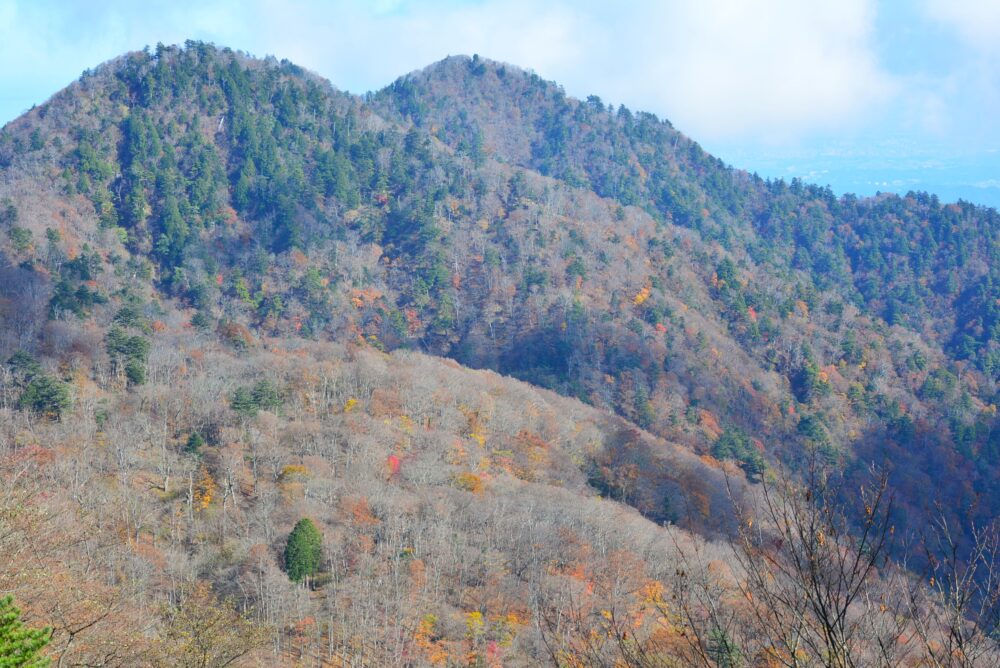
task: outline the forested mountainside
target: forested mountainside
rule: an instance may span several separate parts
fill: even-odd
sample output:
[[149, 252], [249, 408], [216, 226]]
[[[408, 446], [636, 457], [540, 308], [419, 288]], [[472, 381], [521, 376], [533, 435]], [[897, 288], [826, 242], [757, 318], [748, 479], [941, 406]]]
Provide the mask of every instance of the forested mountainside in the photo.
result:
[[[688, 384], [685, 406], [702, 406], [720, 415], [723, 428], [734, 426], [767, 443], [794, 441], [793, 452], [805, 441], [862, 454], [862, 461], [894, 461], [897, 487], [948, 484], [947, 498], [985, 510], [984, 519], [996, 513], [995, 486], [987, 481], [998, 462], [997, 383], [1000, 378], [999, 220], [996, 211], [964, 203], [944, 204], [925, 192], [860, 199], [799, 182], [768, 181], [728, 167], [654, 115], [607, 107], [595, 96], [578, 102], [535, 75], [481, 59], [453, 58], [401, 79], [375, 96], [376, 107], [386, 116], [423, 128], [475, 162], [491, 156], [591, 191], [619, 205], [643, 210], [663, 237], [646, 236], [646, 260], [683, 229], [697, 232], [690, 257], [680, 259], [697, 277], [698, 287], [653, 270], [646, 279], [653, 302], [643, 294], [638, 316], [655, 325], [680, 325], [685, 334], [718, 334], [728, 345], [720, 357], [745, 382], [741, 389], [723, 373]], [[797, 415], [784, 423], [768, 414], [764, 425], [742, 421], [740, 413], [764, 414], [759, 407], [745, 408], [745, 394], [760, 395], [760, 380], [731, 362], [734, 348], [749, 355], [756, 370], [778, 372], [784, 392], [781, 408]], [[704, 366], [704, 350], [675, 350], [672, 326], [663, 338], [669, 347], [661, 370], [651, 365], [641, 369], [649, 397], [676, 366]], [[668, 317], [655, 311], [658, 301], [698, 289], [708, 292], [680, 303], [714, 319], [711, 326], [692, 328], [673, 320], [674, 304], [666, 304]], [[718, 384], [729, 385], [727, 394], [705, 404], [693, 393]], [[509, 366], [503, 370], [537, 380], [535, 359]], [[569, 272], [577, 250], [563, 250]], [[641, 422], [620, 400], [615, 409]], [[928, 501], [922, 498], [913, 509], [921, 517]], [[620, 360], [603, 360], [609, 368], [621, 368]]]
[[[770, 182], [728, 167], [654, 115], [606, 106], [596, 95], [583, 102], [569, 98], [555, 85], [523, 71], [478, 59], [450, 58], [425, 70], [402, 78], [374, 97], [379, 112], [427, 130], [456, 150], [479, 162], [488, 156], [544, 174], [622, 204], [640, 207], [657, 220], [696, 230], [705, 242], [714, 242], [752, 262], [785, 270], [802, 270], [817, 291], [843, 286], [843, 298], [875, 316], [923, 332], [928, 319], [955, 358], [972, 360], [995, 380], [997, 376], [995, 310], [987, 303], [997, 267], [996, 212], [964, 203], [943, 207], [932, 194], [912, 193], [905, 198], [889, 196], [863, 200], [848, 196], [837, 200], [828, 189], [801, 183]], [[956, 306], [967, 317], [955, 319]]]
[[[0, 593], [13, 590], [40, 622], [57, 627], [52, 646], [80, 663], [172, 662], [194, 608], [214, 611], [228, 628], [253, 623], [245, 650], [293, 659], [419, 665], [474, 660], [515, 665], [584, 654], [586, 610], [622, 610], [655, 648], [711, 645], [686, 619], [660, 624], [641, 610], [664, 612], [656, 591], [629, 608], [642, 587], [684, 589], [677, 551], [730, 549], [711, 541], [736, 530], [727, 488], [770, 476], [772, 466], [801, 472], [818, 459], [858, 489], [873, 463], [887, 469], [896, 498], [886, 518], [901, 535], [919, 533], [938, 512], [954, 527], [991, 520], [1000, 509], [1000, 426], [995, 415], [1000, 374], [1000, 223], [996, 211], [916, 193], [859, 199], [795, 181], [768, 181], [726, 166], [654, 115], [568, 98], [558, 86], [510, 66], [475, 58], [449, 58], [365, 98], [350, 96], [293, 64], [192, 43], [129, 54], [100, 67], [0, 131], [0, 355], [6, 507], [10, 550], [41, 553], [45, 569], [0, 572]], [[306, 589], [287, 581], [284, 544], [295, 521], [307, 515], [320, 525], [326, 556], [321, 578]], [[510, 375], [564, 397], [408, 350]], [[32, 545], [44, 525], [59, 537]], [[575, 608], [577, 621], [545, 625]], [[549, 585], [571, 599], [544, 598]]]

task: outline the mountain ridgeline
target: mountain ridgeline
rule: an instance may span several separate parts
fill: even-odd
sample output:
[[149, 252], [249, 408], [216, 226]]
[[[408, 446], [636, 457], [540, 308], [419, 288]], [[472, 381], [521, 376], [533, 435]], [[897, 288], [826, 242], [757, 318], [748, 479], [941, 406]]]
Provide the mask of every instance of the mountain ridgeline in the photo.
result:
[[[578, 101], [535, 74], [477, 57], [451, 57], [363, 97], [352, 96], [287, 61], [261, 60], [200, 42], [128, 54], [99, 67], [0, 131], [0, 351], [4, 410], [24, 425], [79, 421], [101, 435], [155, 409], [138, 398], [196, 369], [223, 369], [202, 405], [148, 418], [189, 469], [187, 514], [223, 495], [214, 530], [225, 536], [229, 513], [256, 507], [233, 443], [256, 449], [287, 419], [306, 441], [294, 462], [275, 459], [272, 485], [284, 490], [282, 526], [296, 523], [288, 508], [334, 498], [362, 542], [384, 540], [363, 489], [301, 488], [306, 465], [332, 479], [359, 465], [350, 427], [377, 432], [398, 419], [390, 437], [417, 450], [393, 462], [387, 483], [368, 454], [362, 478], [388, 491], [400, 466], [421, 471], [419, 483], [475, 495], [484, 479], [471, 450], [535, 490], [552, 483], [565, 496], [586, 489], [635, 509], [654, 523], [673, 523], [709, 537], [725, 531], [723, 471], [755, 481], [780, 464], [796, 471], [818, 458], [860, 485], [872, 464], [886, 468], [896, 496], [891, 518], [901, 533], [919, 530], [936, 511], [957, 525], [1000, 514], [1000, 421], [1000, 217], [995, 210], [918, 193], [859, 198], [798, 181], [767, 180], [723, 164], [662, 119], [590, 98]], [[450, 397], [440, 413], [397, 394], [416, 385], [414, 367], [438, 364], [443, 377], [456, 366], [403, 351], [415, 351], [517, 378], [590, 407], [531, 388], [497, 390], [495, 377], [462, 370], [461, 382], [493, 386], [489, 407], [522, 396], [531, 416], [502, 429], [502, 446], [485, 446], [489, 408]], [[287, 366], [286, 354], [321, 363], [327, 353], [346, 359], [336, 391], [323, 379], [278, 372], [279, 386], [252, 384], [247, 359]], [[308, 435], [316, 406], [339, 407], [331, 430], [351, 453], [348, 464], [324, 464]], [[509, 609], [515, 621], [468, 621], [473, 652], [504, 644], [527, 610]], [[538, 403], [560, 401], [590, 417], [589, 436], [550, 424], [560, 411], [531, 412]], [[429, 614], [413, 621], [429, 654], [440, 639], [464, 636]], [[429, 434], [458, 443], [446, 457], [413, 433], [416, 413]], [[598, 524], [580, 518], [568, 542], [597, 544]], [[250, 573], [246, 564], [191, 566], [222, 581], [229, 572]], [[168, 531], [134, 519], [132, 543]], [[281, 559], [273, 529], [259, 537], [275, 564]], [[167, 478], [151, 452], [135, 470]], [[166, 481], [150, 507], [177, 502]], [[385, 492], [385, 508], [410, 509], [397, 492]], [[289, 617], [275, 607], [267, 622], [282, 625]], [[5, 438], [22, 445], [26, 437], [13, 425]], [[454, 467], [451, 479], [432, 472], [436, 465]], [[429, 382], [427, 402], [447, 391]], [[359, 399], [369, 415], [363, 420], [351, 413]], [[544, 655], [537, 639], [522, 655]], [[303, 392], [293, 411], [288, 388]], [[378, 650], [394, 652], [388, 632]], [[212, 405], [227, 396], [228, 412]]]

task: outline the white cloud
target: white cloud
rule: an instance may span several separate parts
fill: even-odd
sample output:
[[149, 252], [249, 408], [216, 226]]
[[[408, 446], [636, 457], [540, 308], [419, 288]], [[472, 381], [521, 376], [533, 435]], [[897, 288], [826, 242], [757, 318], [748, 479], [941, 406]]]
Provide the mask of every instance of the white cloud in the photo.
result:
[[781, 142], [819, 131], [840, 129], [867, 121], [895, 91], [894, 81], [878, 67], [874, 46], [874, 9], [872, 0], [843, 0], [837, 3], [805, 3], [798, 0], [704, 0], [694, 3], [684, 0], [621, 3], [579, 2], [549, 3], [540, 11], [536, 3], [491, 0], [454, 12], [421, 10], [422, 21], [402, 18], [389, 32], [411, 36], [388, 49], [425, 52], [430, 60], [450, 52], [476, 52], [537, 70], [542, 76], [555, 79], [579, 97], [593, 92], [611, 101], [666, 116], [691, 135], [706, 141], [740, 138]]
[[872, 2], [864, 0], [845, 0], [834, 4], [781, 0], [769, 0], [751, 3], [732, 0], [705, 0], [695, 3], [680, 0], [667, 3], [643, 3], [642, 10], [634, 9], [623, 19], [631, 28], [630, 43], [622, 45], [635, 67], [606, 73], [608, 87], [623, 99], [635, 98], [642, 107], [664, 110], [675, 124], [696, 137], [715, 140], [737, 138], [780, 141], [809, 133], [855, 125], [871, 115], [895, 90], [891, 78], [879, 69], [874, 51]]
[[946, 70], [924, 82], [924, 89], [928, 97], [936, 97], [936, 115], [927, 114], [928, 119], [935, 118], [941, 121], [931, 131], [937, 130], [940, 136], [954, 138], [968, 148], [977, 149], [1000, 143], [1000, 129], [993, 121], [1000, 112], [1000, 3], [995, 0], [924, 0], [921, 6], [923, 19], [945, 34], [936, 50], [941, 60], [950, 63]]
[[300, 2], [291, 12], [286, 2], [257, 1], [256, 23], [267, 28], [248, 28], [248, 36], [259, 45], [256, 49], [284, 57], [324, 74], [336, 85], [358, 92], [386, 85], [399, 76], [449, 55], [478, 53], [485, 56], [540, 70], [570, 70], [580, 61], [575, 34], [578, 21], [575, 13], [560, 5], [541, 6], [526, 0], [490, 1], [467, 5], [441, 4], [415, 9], [403, 2], [386, 3], [386, 8], [376, 9], [357, 3]]
[[995, 0], [925, 0], [924, 8], [929, 18], [942, 23], [955, 31], [967, 45], [980, 52], [994, 56], [1000, 56], [1000, 3]]
[[538, 3], [521, 0], [486, 0], [466, 5], [444, 4], [414, 6], [393, 1], [391, 13], [376, 12], [355, 3], [340, 3], [331, 9], [325, 3], [303, 3], [291, 12], [285, 3], [259, 2], [262, 30], [249, 32], [270, 51], [322, 72], [336, 84], [357, 90], [384, 85], [401, 74], [452, 53], [476, 53], [532, 69], [563, 84], [574, 95], [598, 94], [607, 99], [666, 116], [685, 132], [704, 140], [739, 138], [780, 141], [819, 131], [837, 129], [866, 121], [894, 91], [893, 81], [878, 68], [873, 46], [874, 11], [871, 0], [848, 0], [828, 5], [790, 0], [769, 0], [750, 3], [730, 0], [606, 3], [598, 1]]

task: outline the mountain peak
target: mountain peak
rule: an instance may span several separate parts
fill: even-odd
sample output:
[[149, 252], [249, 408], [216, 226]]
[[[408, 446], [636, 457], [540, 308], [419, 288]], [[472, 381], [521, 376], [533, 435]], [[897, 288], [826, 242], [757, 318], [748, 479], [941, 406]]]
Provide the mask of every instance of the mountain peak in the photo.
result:
[[[401, 79], [415, 78], [456, 77], [481, 77], [488, 74], [503, 78], [510, 74], [516, 76], [535, 76], [530, 71], [512, 64], [494, 60], [475, 54], [471, 56], [464, 54], [459, 54], [448, 56], [440, 60], [401, 77]], [[554, 88], [559, 86], [553, 82], [549, 82]]]
[[449, 57], [400, 78], [374, 96], [373, 101], [380, 113], [430, 131], [448, 145], [473, 155], [487, 155], [508, 163], [531, 167], [536, 145], [545, 140], [538, 132], [552, 114], [575, 108], [581, 103], [567, 96], [561, 86], [516, 66], [478, 56], [459, 55]]

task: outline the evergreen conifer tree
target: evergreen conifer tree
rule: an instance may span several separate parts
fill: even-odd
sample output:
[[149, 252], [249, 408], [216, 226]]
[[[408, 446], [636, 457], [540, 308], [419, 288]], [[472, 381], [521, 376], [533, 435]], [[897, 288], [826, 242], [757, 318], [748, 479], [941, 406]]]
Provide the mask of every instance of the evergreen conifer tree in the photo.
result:
[[0, 668], [45, 668], [50, 664], [50, 660], [39, 654], [50, 641], [52, 632], [50, 628], [38, 629], [26, 628], [20, 620], [20, 610], [16, 607], [12, 596], [0, 597]]
[[288, 538], [285, 551], [285, 564], [288, 575], [292, 581], [299, 582], [316, 574], [320, 568], [322, 557], [322, 536], [315, 524], [309, 518], [303, 518], [294, 527]]

